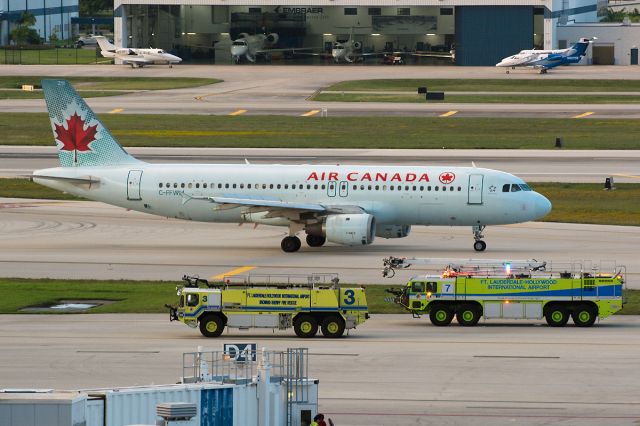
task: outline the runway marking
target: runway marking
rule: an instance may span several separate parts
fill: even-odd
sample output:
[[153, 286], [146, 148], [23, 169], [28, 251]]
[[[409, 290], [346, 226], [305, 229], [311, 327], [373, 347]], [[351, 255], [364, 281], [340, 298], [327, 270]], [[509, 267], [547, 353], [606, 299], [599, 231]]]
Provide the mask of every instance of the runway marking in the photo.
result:
[[219, 280], [224, 278], [225, 277], [236, 275], [255, 269], [255, 266], [243, 266], [224, 273], [213, 276], [209, 279], [215, 280]]
[[228, 115], [233, 116], [235, 116], [243, 114], [247, 112], [249, 110], [244, 109], [240, 109], [238, 110], [233, 112]]
[[617, 174], [616, 174], [612, 174], [612, 176], [621, 177], [623, 177], [635, 179], [640, 179], [640, 176], [636, 175]]
[[448, 117], [456, 114], [459, 111], [447, 111], [449, 112], [440, 115], [439, 117]]
[[110, 111], [109, 110], [109, 114], [114, 114], [119, 113], [125, 110], [122, 108], [116, 108], [114, 109]]
[[302, 116], [304, 117], [311, 116], [318, 114], [321, 110], [316, 109], [307, 112], [301, 115]]
[[583, 118], [591, 115], [595, 113], [593, 112], [585, 112], [585, 113], [572, 117], [575, 118]]

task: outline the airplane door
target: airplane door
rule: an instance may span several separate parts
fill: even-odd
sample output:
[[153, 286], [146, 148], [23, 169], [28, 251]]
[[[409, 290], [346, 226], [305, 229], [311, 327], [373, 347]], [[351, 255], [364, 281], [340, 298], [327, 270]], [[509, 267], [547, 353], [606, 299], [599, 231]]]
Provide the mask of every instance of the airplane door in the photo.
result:
[[327, 193], [329, 197], [335, 197], [336, 195], [336, 188], [337, 182], [335, 181], [329, 181], [327, 185]]
[[143, 171], [141, 170], [131, 170], [128, 175], [127, 184], [127, 200], [141, 200], [141, 192], [140, 190], [141, 178]]
[[483, 184], [483, 175], [479, 174], [469, 174], [468, 197], [468, 204], [482, 204], [483, 202], [482, 198]]
[[346, 197], [348, 194], [348, 182], [346, 181], [341, 181], [339, 185], [339, 196], [342, 197]]

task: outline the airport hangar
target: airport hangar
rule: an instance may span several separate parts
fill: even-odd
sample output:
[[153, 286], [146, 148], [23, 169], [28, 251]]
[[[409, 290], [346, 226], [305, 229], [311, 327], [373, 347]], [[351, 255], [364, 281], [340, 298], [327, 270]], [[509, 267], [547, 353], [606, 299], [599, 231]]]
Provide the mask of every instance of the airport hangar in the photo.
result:
[[[310, 0], [306, 3], [292, 0], [114, 0], [114, 37], [116, 44], [128, 47], [159, 47], [180, 55], [186, 62], [231, 64], [229, 44], [243, 33], [252, 34], [278, 34], [277, 48], [313, 48], [315, 52], [330, 52], [332, 43], [347, 40], [353, 32], [353, 39], [361, 44], [362, 52], [404, 51], [448, 52], [455, 48], [455, 64], [469, 66], [488, 66], [524, 48], [556, 48], [568, 45], [574, 40], [559, 40], [557, 34], [558, 23], [571, 22], [597, 22], [598, 0], [323, 0]], [[428, 57], [414, 57], [417, 64], [451, 63], [451, 59], [446, 60]], [[287, 53], [279, 53], [268, 58], [274, 63]], [[305, 56], [319, 62], [320, 57]], [[366, 59], [373, 64], [377, 59]], [[306, 55], [295, 54], [300, 59]]]

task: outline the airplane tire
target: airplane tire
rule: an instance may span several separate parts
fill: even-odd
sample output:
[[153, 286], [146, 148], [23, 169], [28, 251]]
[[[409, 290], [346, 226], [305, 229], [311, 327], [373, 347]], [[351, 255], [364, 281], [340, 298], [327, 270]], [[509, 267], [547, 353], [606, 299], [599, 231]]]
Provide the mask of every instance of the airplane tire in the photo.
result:
[[450, 308], [444, 304], [437, 304], [431, 308], [429, 313], [430, 319], [433, 325], [438, 326], [448, 326], [451, 322], [453, 318], [454, 314]]
[[299, 238], [295, 236], [288, 236], [283, 239], [281, 243], [281, 247], [283, 251], [288, 253], [293, 252], [295, 252], [299, 250], [301, 246], [301, 242]]
[[306, 237], [306, 241], [309, 247], [319, 247], [323, 245], [326, 241], [326, 237], [322, 236], [311, 235], [307, 235]]
[[481, 252], [485, 250], [486, 248], [486, 244], [484, 241], [480, 240], [476, 241], [475, 240], [474, 247], [473, 245], [475, 251]]
[[295, 319], [294, 326], [294, 330], [296, 335], [301, 338], [311, 338], [315, 336], [318, 330], [318, 325], [317, 321], [313, 316], [309, 315], [302, 315]]
[[595, 322], [597, 318], [597, 309], [589, 305], [578, 305], [573, 311], [571, 315], [574, 323], [577, 327], [588, 327], [592, 326]]
[[225, 327], [223, 319], [219, 316], [210, 314], [202, 317], [199, 321], [199, 328], [203, 336], [208, 337], [217, 337], [221, 335]]

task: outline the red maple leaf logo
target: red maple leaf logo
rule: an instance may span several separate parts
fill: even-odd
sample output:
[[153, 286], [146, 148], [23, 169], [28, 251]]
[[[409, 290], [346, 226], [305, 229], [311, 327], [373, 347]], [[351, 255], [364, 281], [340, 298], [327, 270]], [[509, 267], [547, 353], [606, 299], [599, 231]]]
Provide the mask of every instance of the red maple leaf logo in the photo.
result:
[[455, 174], [450, 172], [445, 172], [440, 174], [439, 179], [441, 183], [446, 184], [452, 183], [455, 179]]
[[93, 126], [89, 126], [85, 131], [84, 127], [85, 121], [75, 113], [67, 120], [67, 130], [61, 125], [55, 124], [56, 139], [60, 141], [63, 145], [59, 150], [68, 151], [81, 151], [79, 152], [91, 151], [90, 144], [95, 140], [95, 136], [97, 132], [97, 124]]

